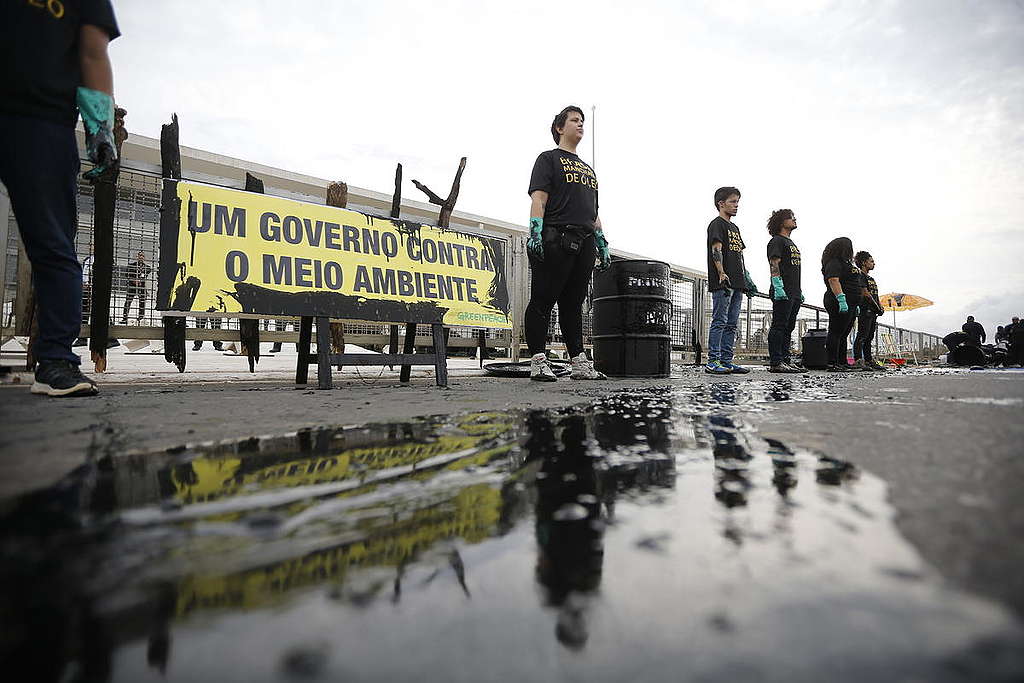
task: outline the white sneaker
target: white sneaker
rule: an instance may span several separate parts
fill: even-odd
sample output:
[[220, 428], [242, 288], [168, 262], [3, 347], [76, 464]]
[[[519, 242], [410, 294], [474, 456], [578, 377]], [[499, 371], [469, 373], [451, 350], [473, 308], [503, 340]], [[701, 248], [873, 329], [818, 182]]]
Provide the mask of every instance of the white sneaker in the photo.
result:
[[585, 353], [580, 353], [579, 355], [571, 359], [572, 372], [570, 377], [575, 380], [601, 380], [608, 379], [606, 375], [596, 370], [591, 361], [587, 359]]
[[531, 357], [530, 379], [535, 381], [552, 382], [557, 381], [557, 377], [546, 356], [544, 353], [538, 353]]

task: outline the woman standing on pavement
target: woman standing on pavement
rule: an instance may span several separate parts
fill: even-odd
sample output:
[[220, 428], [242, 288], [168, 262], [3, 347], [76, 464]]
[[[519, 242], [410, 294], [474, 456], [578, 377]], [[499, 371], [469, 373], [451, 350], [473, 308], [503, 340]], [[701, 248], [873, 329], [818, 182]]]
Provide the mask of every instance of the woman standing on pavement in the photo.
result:
[[860, 270], [862, 275], [862, 302], [857, 320], [857, 332], [854, 343], [854, 353], [855, 367], [864, 370], [884, 370], [884, 367], [874, 360], [872, 353], [872, 346], [877, 326], [877, 318], [884, 313], [879, 297], [877, 284], [869, 273], [875, 266], [875, 262], [871, 254], [865, 251], [858, 251], [854, 258], [854, 262]]
[[771, 237], [767, 247], [767, 255], [771, 276], [770, 295], [773, 307], [771, 327], [768, 336], [770, 364], [769, 371], [775, 373], [800, 373], [804, 371], [792, 365], [790, 357], [790, 345], [803, 297], [801, 293], [801, 256], [798, 247], [791, 238], [791, 232], [797, 228], [795, 213], [788, 208], [772, 212], [766, 227]]
[[848, 237], [838, 237], [829, 242], [822, 254], [822, 272], [826, 287], [823, 304], [829, 316], [826, 344], [828, 371], [835, 372], [846, 372], [852, 370], [847, 363], [847, 340], [855, 320], [857, 308], [861, 301], [862, 282], [860, 269], [855, 266], [852, 259], [854, 254], [852, 242]]
[[576, 149], [584, 134], [584, 114], [578, 107], [568, 106], [557, 115], [551, 125], [551, 134], [558, 147], [541, 153], [534, 164], [529, 187], [531, 200], [530, 231], [526, 246], [531, 270], [531, 298], [525, 313], [525, 336], [531, 355], [531, 380], [553, 382], [557, 378], [546, 357], [546, 343], [551, 311], [557, 302], [559, 309], [559, 323], [572, 364], [571, 379], [606, 379], [604, 374], [596, 371], [584, 353], [583, 340], [582, 307], [597, 258], [601, 270], [610, 264], [610, 255], [598, 213], [598, 184], [594, 170], [577, 156]]

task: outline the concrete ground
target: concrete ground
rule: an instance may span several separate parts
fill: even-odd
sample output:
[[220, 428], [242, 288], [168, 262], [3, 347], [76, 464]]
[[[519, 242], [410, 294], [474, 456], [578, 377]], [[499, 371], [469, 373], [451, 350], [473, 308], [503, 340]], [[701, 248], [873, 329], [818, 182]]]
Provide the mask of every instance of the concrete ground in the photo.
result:
[[423, 415], [527, 407], [558, 407], [586, 402], [612, 391], [653, 385], [687, 387], [703, 383], [737, 383], [755, 398], [773, 394], [749, 420], [762, 436], [848, 460], [888, 482], [899, 529], [952, 585], [990, 597], [1024, 616], [1024, 496], [1024, 371], [911, 370], [902, 372], [779, 376], [759, 368], [747, 376], [711, 377], [689, 367], [677, 367], [671, 380], [587, 382], [564, 381], [539, 386], [524, 379], [497, 379], [481, 376], [475, 361], [452, 359], [450, 387], [438, 389], [429, 370], [417, 370], [410, 385], [400, 385], [394, 372], [365, 368], [336, 374], [333, 392], [293, 385], [294, 354], [262, 359], [256, 374], [249, 375], [245, 359], [206, 350], [189, 355], [189, 367], [184, 375], [155, 355], [128, 355], [117, 349], [110, 356], [110, 372], [100, 376], [101, 395], [83, 399], [49, 399], [30, 395], [26, 383], [0, 385], [0, 501], [53, 483], [83, 460], [92, 443], [100, 443], [115, 453], [150, 451], [193, 442], [289, 432], [302, 427], [394, 420]]

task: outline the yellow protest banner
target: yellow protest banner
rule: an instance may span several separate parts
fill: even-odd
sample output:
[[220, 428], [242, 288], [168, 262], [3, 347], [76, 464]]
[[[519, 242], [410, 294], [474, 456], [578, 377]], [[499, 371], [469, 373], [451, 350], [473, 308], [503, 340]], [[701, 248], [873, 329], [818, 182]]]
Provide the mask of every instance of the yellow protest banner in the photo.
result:
[[318, 316], [386, 322], [432, 323], [506, 329], [511, 327], [506, 270], [507, 245], [504, 240], [288, 199], [189, 182], [164, 179], [157, 309], [167, 311], [221, 312], [227, 314]]

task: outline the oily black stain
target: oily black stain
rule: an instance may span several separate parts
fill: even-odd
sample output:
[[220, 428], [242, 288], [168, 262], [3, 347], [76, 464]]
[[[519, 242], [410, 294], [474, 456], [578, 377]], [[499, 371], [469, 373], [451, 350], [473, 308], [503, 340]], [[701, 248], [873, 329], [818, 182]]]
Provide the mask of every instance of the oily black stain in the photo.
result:
[[244, 313], [293, 316], [297, 315], [387, 321], [396, 321], [422, 324], [441, 323], [449, 309], [434, 302], [420, 302], [410, 303], [372, 299], [326, 291], [298, 292], [283, 292], [247, 283], [236, 283], [234, 292], [224, 290], [224, 293], [238, 301]]

